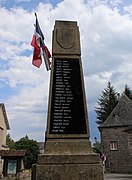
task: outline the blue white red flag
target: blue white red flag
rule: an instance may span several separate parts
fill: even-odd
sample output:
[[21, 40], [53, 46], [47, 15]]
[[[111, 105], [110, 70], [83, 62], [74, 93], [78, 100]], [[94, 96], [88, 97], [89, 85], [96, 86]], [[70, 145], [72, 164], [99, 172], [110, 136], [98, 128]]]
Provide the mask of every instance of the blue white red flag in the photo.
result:
[[50, 68], [51, 63], [49, 59], [50, 59], [51, 55], [49, 51], [44, 42], [44, 36], [39, 25], [36, 13], [35, 12], [36, 19], [35, 30], [32, 40], [31, 44], [34, 48], [34, 50], [32, 62], [33, 65], [39, 68], [40, 67], [42, 63], [42, 59], [41, 55], [43, 55], [43, 56], [45, 63], [47, 71], [51, 69]]

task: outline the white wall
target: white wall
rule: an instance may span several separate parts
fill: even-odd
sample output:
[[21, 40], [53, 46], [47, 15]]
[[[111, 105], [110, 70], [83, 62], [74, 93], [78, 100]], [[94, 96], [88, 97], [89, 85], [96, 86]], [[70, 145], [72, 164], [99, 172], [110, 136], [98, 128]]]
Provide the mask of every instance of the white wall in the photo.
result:
[[[2, 107], [0, 107], [0, 147], [2, 144], [6, 145], [6, 141], [7, 129], [5, 121], [3, 114]], [[2, 129], [3, 129], [3, 130], [2, 131]]]

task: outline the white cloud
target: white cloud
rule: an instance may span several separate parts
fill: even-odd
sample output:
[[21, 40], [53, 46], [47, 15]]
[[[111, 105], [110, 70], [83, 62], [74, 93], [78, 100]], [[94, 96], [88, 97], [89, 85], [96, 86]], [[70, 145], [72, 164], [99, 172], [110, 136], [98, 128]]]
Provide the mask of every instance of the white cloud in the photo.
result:
[[[32, 53], [32, 48], [30, 44], [34, 30], [34, 26], [35, 18], [33, 12], [36, 11], [38, 15], [39, 21], [45, 37], [45, 41], [50, 50], [52, 45], [52, 31], [54, 27], [55, 20], [74, 20], [78, 22], [80, 32], [82, 52], [82, 60], [85, 79], [86, 92], [89, 106], [88, 107], [90, 112], [92, 112], [98, 97], [101, 92], [106, 86], [108, 81], [111, 81], [120, 93], [126, 84], [131, 85], [131, 81], [132, 77], [131, 73], [132, 65], [131, 61], [132, 57], [131, 46], [132, 48], [132, 32], [131, 6], [125, 6], [124, 9], [125, 14], [121, 14], [119, 7], [117, 5], [121, 4], [120, 0], [113, 1], [101, 0], [84, 1], [82, 0], [64, 0], [55, 7], [49, 4], [40, 3], [31, 13], [21, 8], [13, 8], [9, 10], [0, 7], [0, 16], [5, 18], [1, 19], [0, 28], [0, 35], [1, 33], [0, 41], [1, 45], [0, 50], [0, 56], [3, 67], [0, 70], [0, 77], [3, 83], [0, 87], [7, 85], [18, 90], [16, 94], [8, 97], [5, 101], [8, 109], [8, 114], [11, 125], [11, 131], [14, 138], [16, 138], [25, 133], [30, 134], [32, 138], [36, 136], [36, 130], [40, 129], [41, 134], [37, 135], [37, 139], [43, 139], [43, 131], [42, 129], [46, 127], [46, 121], [48, 102], [49, 72], [46, 72], [44, 65], [39, 69], [36, 68], [31, 65]], [[28, 50], [28, 54], [24, 53]], [[29, 130], [34, 129], [34, 132]]]
[[[18, 139], [18, 136], [14, 137], [14, 128], [15, 130], [15, 131], [19, 131], [18, 133], [19, 135], [17, 136], [23, 135], [22, 137], [26, 134], [30, 136], [30, 138], [33, 138], [33, 137], [29, 135], [34, 133], [30, 130], [33, 130], [34, 129], [38, 131], [39, 128], [41, 132], [42, 133], [40, 138], [39, 139], [43, 140], [42, 137], [44, 130], [46, 127], [47, 113], [48, 103], [48, 98], [47, 94], [48, 90], [48, 82], [44, 82], [35, 87], [28, 87], [20, 89], [20, 91], [18, 95], [11, 97], [6, 103], [8, 104], [6, 104], [9, 116], [10, 117], [11, 131], [10, 131], [12, 135], [15, 139]], [[37, 138], [35, 137], [34, 137], [35, 140]], [[43, 133], [42, 131], [43, 128]]]
[[132, 5], [128, 5], [130, 6], [125, 6], [123, 9], [125, 13], [127, 13], [131, 18], [132, 16]]
[[1, 35], [1, 39], [5, 41], [12, 42], [16, 42], [18, 43], [23, 42], [27, 41], [26, 42], [30, 41], [31, 37], [31, 31], [32, 33], [34, 29], [33, 24], [33, 19], [32, 15], [23, 9], [21, 8], [14, 8], [10, 10], [8, 10], [4, 8], [0, 8], [0, 16], [5, 18], [1, 18], [0, 31]]

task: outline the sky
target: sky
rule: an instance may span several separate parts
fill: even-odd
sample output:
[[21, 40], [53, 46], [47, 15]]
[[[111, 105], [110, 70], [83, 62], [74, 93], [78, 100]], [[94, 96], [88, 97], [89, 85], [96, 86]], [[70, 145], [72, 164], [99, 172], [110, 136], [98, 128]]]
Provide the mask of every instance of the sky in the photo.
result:
[[0, 81], [0, 103], [4, 103], [6, 110], [10, 127], [9, 133], [12, 139], [16, 141], [27, 135], [31, 139], [38, 141], [44, 141], [45, 132], [46, 128], [50, 77], [50, 71], [47, 72], [44, 63], [39, 69], [32, 65], [33, 48], [30, 44], [34, 31], [34, 27], [35, 19], [34, 12], [37, 12], [40, 25], [45, 37], [45, 43], [52, 53], [52, 32], [54, 28], [55, 20], [77, 21], [80, 33], [81, 49], [81, 54], [83, 69], [88, 115], [89, 119], [90, 139], [93, 143], [95, 137], [100, 138], [96, 122], [95, 106], [97, 106], [97, 102], [99, 97], [109, 81], [111, 82], [117, 92], [122, 93], [126, 84], [131, 88], [132, 73], [132, 0], [57, 0], [46, 0], [42, 1], [38, 0], [0, 0]]

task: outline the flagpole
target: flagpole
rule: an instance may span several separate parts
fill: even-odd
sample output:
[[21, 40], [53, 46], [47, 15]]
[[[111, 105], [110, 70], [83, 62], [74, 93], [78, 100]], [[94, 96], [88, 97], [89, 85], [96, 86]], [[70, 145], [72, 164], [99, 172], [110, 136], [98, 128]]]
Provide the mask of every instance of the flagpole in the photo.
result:
[[[37, 13], [35, 11], [34, 14], [36, 18], [35, 31], [31, 44], [34, 48], [33, 62], [33, 66], [34, 65], [38, 67], [40, 67], [40, 66], [42, 62], [41, 54], [40, 53], [42, 53], [44, 60], [47, 71], [50, 70], [51, 70], [50, 65], [51, 64], [50, 60], [49, 60], [51, 56], [49, 51], [44, 42], [44, 36], [40, 28], [37, 17]], [[39, 51], [39, 54], [38, 52]]]
[[37, 18], [37, 13], [36, 12], [34, 13], [36, 18]]

